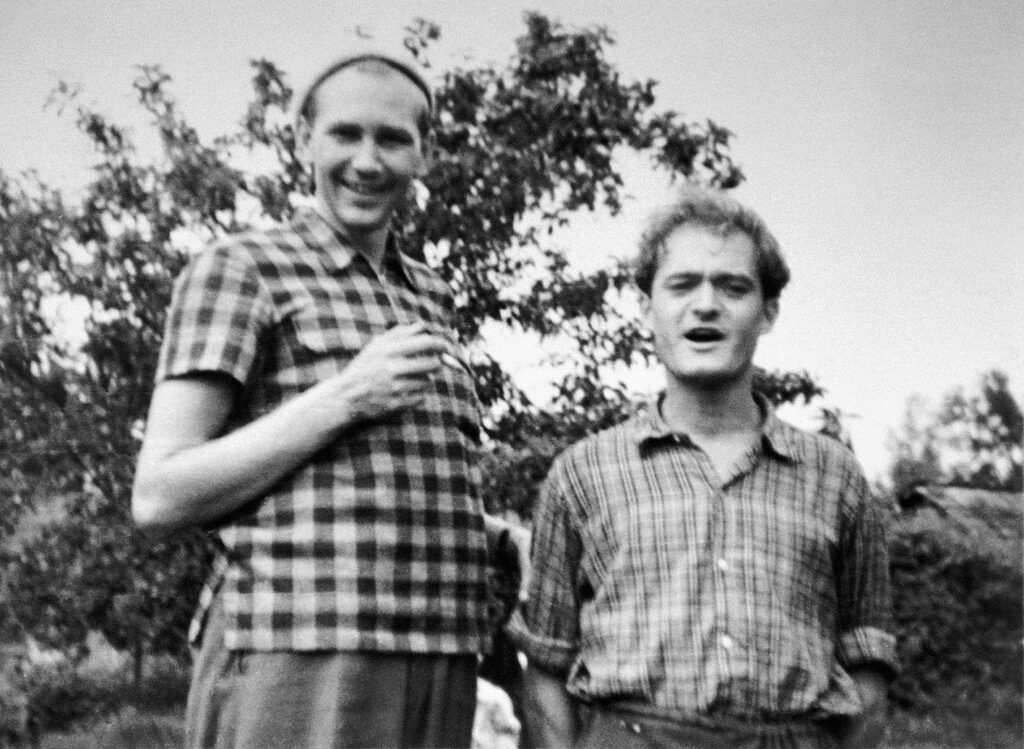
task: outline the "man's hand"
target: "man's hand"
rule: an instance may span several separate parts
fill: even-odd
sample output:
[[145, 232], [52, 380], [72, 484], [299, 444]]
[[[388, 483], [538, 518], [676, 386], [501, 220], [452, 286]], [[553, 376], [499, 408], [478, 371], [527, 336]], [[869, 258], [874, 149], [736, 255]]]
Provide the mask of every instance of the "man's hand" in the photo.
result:
[[850, 719], [839, 737], [843, 749], [872, 749], [879, 746], [883, 738], [887, 720], [887, 694], [889, 681], [885, 673], [876, 668], [868, 666], [849, 671], [856, 683], [865, 710], [860, 715]]
[[563, 679], [529, 665], [524, 673], [523, 692], [523, 746], [538, 747], [567, 748], [574, 745], [579, 727], [577, 709], [566, 689]]
[[395, 326], [372, 339], [346, 366], [343, 371], [312, 389], [326, 409], [331, 404], [338, 408], [338, 427], [366, 420], [370, 420], [419, 404], [430, 386], [431, 380], [441, 369], [443, 356], [456, 356], [453, 345], [444, 337], [430, 332], [423, 322]]
[[159, 384], [154, 392], [146, 433], [139, 458], [132, 501], [133, 515], [140, 526], [154, 533], [209, 524], [258, 497], [349, 426], [415, 405], [422, 399], [446, 356], [454, 356], [453, 345], [441, 335], [431, 333], [423, 323], [398, 326], [376, 337], [340, 372], [246, 425], [223, 435], [223, 429], [237, 394], [237, 383], [224, 376], [200, 375], [169, 379]]

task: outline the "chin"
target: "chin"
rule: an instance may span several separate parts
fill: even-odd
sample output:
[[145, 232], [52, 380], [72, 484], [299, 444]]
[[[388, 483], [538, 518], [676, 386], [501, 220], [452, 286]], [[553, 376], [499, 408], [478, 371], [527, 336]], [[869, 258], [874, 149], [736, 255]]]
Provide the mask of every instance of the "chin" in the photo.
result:
[[339, 224], [348, 230], [363, 233], [369, 233], [379, 230], [388, 226], [390, 214], [380, 215], [384, 212], [372, 212], [356, 211], [346, 208], [336, 208], [330, 212]]
[[715, 370], [698, 370], [670, 372], [670, 376], [683, 386], [692, 389], [704, 391], [714, 391], [728, 389], [749, 379], [747, 371]]

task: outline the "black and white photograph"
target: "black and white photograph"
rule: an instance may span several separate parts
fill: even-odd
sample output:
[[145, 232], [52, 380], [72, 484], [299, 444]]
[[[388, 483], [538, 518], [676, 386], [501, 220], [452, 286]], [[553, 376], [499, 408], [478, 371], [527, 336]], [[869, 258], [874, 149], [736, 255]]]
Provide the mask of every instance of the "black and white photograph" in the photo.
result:
[[1018, 0], [683, 1], [255, 0], [4, 0], [0, 27], [0, 747], [35, 749], [434, 747], [585, 747], [1017, 749], [1024, 739], [1024, 5]]

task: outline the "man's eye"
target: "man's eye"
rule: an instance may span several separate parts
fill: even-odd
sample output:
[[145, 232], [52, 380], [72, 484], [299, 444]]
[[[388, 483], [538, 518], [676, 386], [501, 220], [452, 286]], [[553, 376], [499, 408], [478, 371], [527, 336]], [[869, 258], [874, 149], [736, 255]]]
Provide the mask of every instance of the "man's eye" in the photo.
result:
[[385, 133], [380, 136], [379, 140], [381, 144], [390, 147], [396, 147], [408, 145], [412, 142], [412, 139], [407, 135], [403, 133]]
[[666, 284], [666, 288], [670, 291], [676, 293], [685, 293], [694, 289], [696, 285], [694, 281], [684, 280], [671, 281]]
[[739, 281], [735, 282], [725, 282], [721, 287], [726, 294], [732, 297], [739, 297], [748, 293], [751, 287], [746, 283]]

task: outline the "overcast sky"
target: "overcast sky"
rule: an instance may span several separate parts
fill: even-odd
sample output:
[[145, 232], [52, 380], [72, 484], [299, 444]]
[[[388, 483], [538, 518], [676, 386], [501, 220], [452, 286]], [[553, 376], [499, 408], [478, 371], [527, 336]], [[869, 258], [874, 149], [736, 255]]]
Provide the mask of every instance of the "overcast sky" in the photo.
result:
[[[736, 133], [733, 151], [749, 179], [735, 194], [760, 212], [781, 241], [794, 272], [776, 329], [762, 342], [758, 361], [769, 368], [808, 369], [829, 390], [825, 403], [855, 415], [848, 422], [857, 452], [872, 478], [884, 471], [886, 434], [899, 424], [907, 397], [918, 392], [933, 399], [995, 366], [1008, 372], [1015, 393], [1024, 391], [1024, 313], [1024, 27], [1024, 4], [1020, 0], [791, 2], [457, 2], [197, 2], [60, 2], [5, 0], [0, 15], [0, 169], [11, 172], [32, 167], [57, 186], [82, 184], [91, 152], [69, 122], [43, 106], [58, 79], [80, 84], [83, 98], [122, 122], [139, 123], [130, 92], [135, 64], [160, 63], [172, 78], [184, 114], [208, 137], [233, 129], [249, 97], [249, 58], [267, 57], [298, 78], [353, 36], [356, 26], [381, 38], [394, 37], [416, 15], [437, 21], [444, 35], [432, 58], [439, 68], [472, 60], [504, 62], [512, 53], [523, 10], [535, 7], [571, 25], [604, 24], [618, 41], [609, 56], [627, 79], [656, 79], [659, 106], [678, 110], [692, 120], [712, 119]], [[599, 258], [632, 253], [642, 218], [665, 192], [661, 181], [631, 166], [629, 187], [635, 198], [615, 221], [586, 217], [565, 239], [575, 255]], [[517, 369], [527, 379], [534, 363], [524, 360]], [[787, 416], [809, 426], [807, 413]]]

